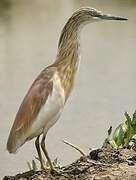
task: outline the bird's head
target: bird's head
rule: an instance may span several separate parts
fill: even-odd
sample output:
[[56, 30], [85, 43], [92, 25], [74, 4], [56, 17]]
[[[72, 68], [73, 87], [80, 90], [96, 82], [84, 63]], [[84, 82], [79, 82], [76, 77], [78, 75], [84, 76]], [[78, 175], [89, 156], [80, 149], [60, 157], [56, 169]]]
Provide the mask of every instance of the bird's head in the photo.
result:
[[71, 43], [71, 38], [77, 38], [79, 34], [79, 32], [82, 28], [86, 24], [99, 21], [106, 20], [119, 20], [123, 21], [128, 20], [127, 18], [116, 16], [110, 14], [106, 14], [93, 8], [87, 7], [82, 7], [73, 13], [73, 15], [69, 18], [62, 31], [59, 42], [59, 47], [66, 45], [66, 43], [70, 40]]
[[106, 14], [93, 8], [87, 7], [83, 7], [79, 9], [75, 12], [74, 13], [72, 16], [73, 19], [78, 20], [76, 21], [82, 24], [83, 22], [83, 24], [95, 22], [103, 20], [127, 20], [127, 18], [116, 16], [110, 14]]

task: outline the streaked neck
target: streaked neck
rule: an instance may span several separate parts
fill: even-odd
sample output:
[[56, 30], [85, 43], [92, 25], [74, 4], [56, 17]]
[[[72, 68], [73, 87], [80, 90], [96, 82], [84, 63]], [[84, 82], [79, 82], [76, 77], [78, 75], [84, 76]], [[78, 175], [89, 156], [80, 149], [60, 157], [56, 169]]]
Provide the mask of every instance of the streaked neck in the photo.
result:
[[66, 24], [63, 29], [59, 40], [58, 47], [58, 52], [56, 60], [57, 62], [60, 61], [67, 59], [68, 56], [71, 56], [71, 53], [77, 53], [79, 52], [80, 42], [79, 44], [80, 36], [80, 23], [77, 21], [76, 21], [74, 17], [71, 17]]
[[66, 100], [68, 98], [74, 84], [75, 75], [77, 71], [79, 64], [79, 50], [80, 46], [79, 42], [80, 38], [79, 37], [80, 35], [79, 30], [79, 24], [78, 26], [77, 21], [73, 20], [73, 18], [70, 18], [64, 27], [61, 34], [58, 46], [58, 52], [56, 60], [54, 64], [56, 65], [62, 85], [65, 91]]

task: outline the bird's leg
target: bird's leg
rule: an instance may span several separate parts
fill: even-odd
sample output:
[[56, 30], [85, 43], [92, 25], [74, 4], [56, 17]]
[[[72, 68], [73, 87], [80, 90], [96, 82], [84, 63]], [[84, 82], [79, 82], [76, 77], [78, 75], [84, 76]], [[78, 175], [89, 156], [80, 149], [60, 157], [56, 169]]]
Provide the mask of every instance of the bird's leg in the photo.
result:
[[41, 136], [39, 136], [36, 138], [35, 145], [38, 155], [40, 162], [41, 165], [41, 169], [44, 169], [43, 161], [40, 147], [39, 138]]
[[48, 162], [50, 167], [51, 171], [54, 171], [54, 168], [50, 158], [47, 151], [45, 147], [45, 139], [46, 135], [43, 135], [43, 137], [41, 143], [41, 147]]

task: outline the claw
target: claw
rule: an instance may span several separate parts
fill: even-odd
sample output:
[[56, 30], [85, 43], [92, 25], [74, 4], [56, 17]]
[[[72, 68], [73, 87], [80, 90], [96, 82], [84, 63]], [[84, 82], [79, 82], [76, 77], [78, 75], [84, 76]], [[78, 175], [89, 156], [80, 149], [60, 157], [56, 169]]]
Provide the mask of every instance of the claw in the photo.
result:
[[50, 170], [51, 174], [57, 174], [59, 175], [63, 172], [59, 169], [54, 168]]

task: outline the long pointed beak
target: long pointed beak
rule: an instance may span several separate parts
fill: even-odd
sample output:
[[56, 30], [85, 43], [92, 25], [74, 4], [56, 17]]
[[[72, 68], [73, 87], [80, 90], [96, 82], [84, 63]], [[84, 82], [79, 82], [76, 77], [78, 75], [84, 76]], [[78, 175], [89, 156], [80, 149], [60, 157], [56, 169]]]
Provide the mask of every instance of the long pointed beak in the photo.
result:
[[114, 16], [110, 14], [109, 14], [97, 13], [99, 14], [95, 14], [95, 17], [105, 20], [119, 20], [124, 21], [128, 20], [128, 19], [124, 17]]
[[102, 19], [109, 20], [119, 20], [123, 21], [128, 20], [127, 18], [123, 17], [115, 16], [108, 14], [102, 14], [100, 18]]

